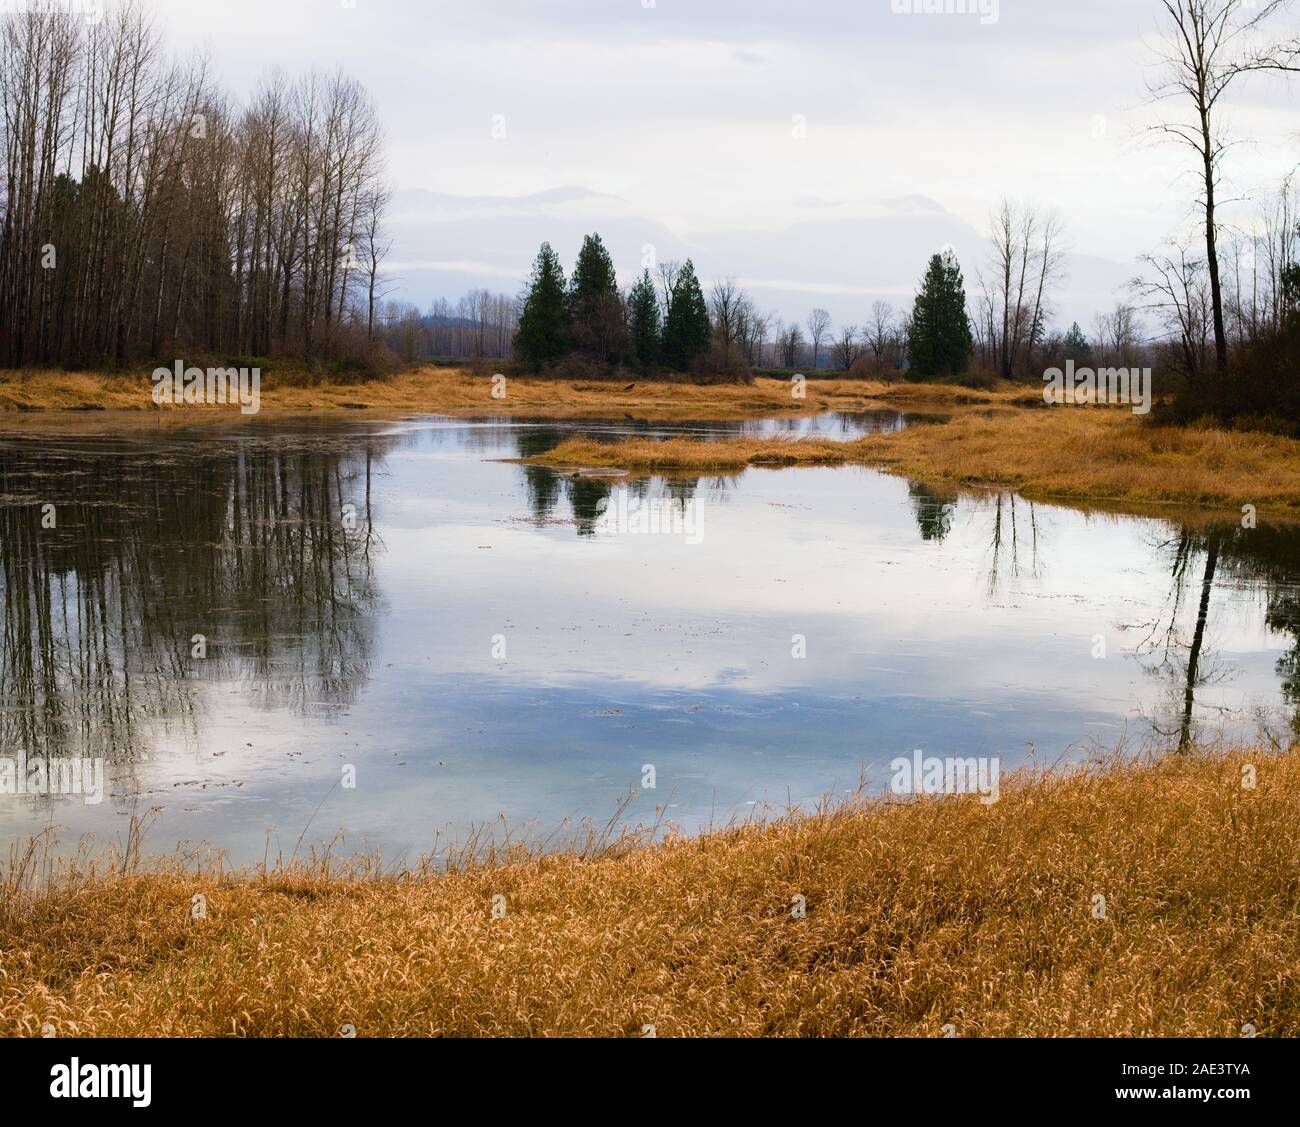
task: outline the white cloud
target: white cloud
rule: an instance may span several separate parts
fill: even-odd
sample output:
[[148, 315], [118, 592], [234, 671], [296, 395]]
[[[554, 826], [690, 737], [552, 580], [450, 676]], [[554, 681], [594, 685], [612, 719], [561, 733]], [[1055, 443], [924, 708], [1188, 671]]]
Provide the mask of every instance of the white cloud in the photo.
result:
[[[521, 217], [554, 215], [560, 252], [570, 224], [610, 231], [622, 222], [657, 225], [656, 240], [721, 247], [718, 233], [782, 232], [846, 206], [851, 211], [894, 197], [937, 201], [933, 242], [948, 242], [953, 221], [978, 234], [1003, 193], [1055, 205], [1066, 219], [1074, 246], [1132, 269], [1135, 257], [1186, 226], [1195, 189], [1182, 156], [1143, 137], [1147, 44], [1156, 42], [1156, 0], [1003, 0], [997, 25], [963, 17], [894, 15], [887, 0], [659, 0], [653, 9], [632, 0], [475, 1], [359, 0], [352, 10], [330, 0], [225, 1], [155, 0], [179, 43], [209, 46], [216, 65], [238, 90], [267, 66], [345, 68], [372, 89], [388, 129], [393, 171], [402, 189], [449, 195], [422, 217], [403, 213], [398, 228], [424, 232], [393, 250], [405, 270], [453, 279], [477, 272], [485, 279], [524, 275], [536, 250], [535, 232], [511, 228]], [[873, 246], [831, 240], [798, 263], [764, 262], [761, 242], [739, 260], [697, 261], [703, 274], [744, 274], [770, 290], [867, 296], [890, 292], [923, 269], [923, 261], [905, 267]], [[1230, 108], [1235, 134], [1259, 141], [1233, 150], [1224, 170], [1229, 195], [1271, 187], [1299, 157], [1292, 98], [1282, 83], [1261, 81], [1245, 87]], [[488, 247], [438, 247], [426, 235], [486, 219], [493, 208], [502, 226]], [[566, 186], [589, 189], [548, 207], [520, 209], [511, 199]], [[505, 114], [507, 137], [494, 141], [490, 127], [495, 114]], [[806, 138], [791, 131], [795, 114], [807, 121]], [[977, 263], [963, 255], [969, 278]]]

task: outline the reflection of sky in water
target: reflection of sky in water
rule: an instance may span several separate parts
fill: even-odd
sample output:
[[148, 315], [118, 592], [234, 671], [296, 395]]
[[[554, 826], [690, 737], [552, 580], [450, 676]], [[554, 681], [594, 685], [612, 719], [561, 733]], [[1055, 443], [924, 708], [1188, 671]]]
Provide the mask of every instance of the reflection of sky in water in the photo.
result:
[[[1011, 766], [1032, 746], [1049, 761], [1090, 740], [1103, 747], [1151, 738], [1153, 722], [1176, 739], [1207, 554], [1205, 537], [1156, 520], [1095, 516], [1006, 497], [957, 501], [864, 469], [752, 471], [736, 478], [672, 484], [568, 477], [501, 461], [548, 448], [578, 427], [607, 435], [633, 425], [432, 421], [395, 424], [261, 421], [252, 430], [169, 433], [158, 456], [145, 438], [93, 447], [140, 477], [116, 504], [186, 509], [177, 557], [222, 573], [134, 591], [137, 651], [206, 622], [222, 660], [200, 670], [182, 660], [117, 683], [117, 692], [140, 699], [129, 750], [110, 769], [116, 797], [96, 809], [59, 801], [51, 815], [66, 833], [119, 834], [131, 805], [164, 807], [153, 848], [205, 839], [243, 861], [262, 858], [267, 837], [287, 854], [313, 814], [308, 841], [348, 828], [350, 845], [417, 853], [499, 815], [547, 832], [567, 816], [604, 821], [634, 787], [630, 819], [654, 821], [656, 802], [687, 830], [749, 812], [753, 803], [807, 802], [854, 787], [862, 774], [880, 788], [890, 759], [910, 752], [996, 754]], [[1294, 535], [1253, 542], [1226, 531], [1205, 626], [1194, 715], [1204, 731], [1256, 737], [1262, 717], [1278, 733], [1290, 730], [1278, 664], [1295, 644], [1297, 545]], [[705, 537], [611, 535], [598, 521], [612, 489], [695, 503]], [[92, 546], [53, 593], [51, 607], [77, 615], [77, 574], [147, 573], [149, 545], [126, 555], [131, 526], [83, 529]], [[223, 528], [279, 504], [275, 552], [232, 547]], [[0, 798], [0, 834], [8, 840], [39, 827], [52, 810]], [[216, 457], [207, 491], [179, 503], [166, 487], [189, 464]], [[85, 462], [85, 445], [34, 439], [24, 453], [45, 466]], [[21, 731], [14, 669], [24, 660], [11, 627], [5, 660], [7, 733]], [[817, 433], [849, 435], [898, 424], [898, 418], [819, 419]], [[335, 514], [350, 499], [374, 539], [336, 540]], [[104, 722], [84, 678], [61, 692], [72, 713]], [[10, 465], [2, 492], [11, 508], [37, 486]], [[71, 648], [78, 660], [112, 664], [88, 628]], [[1186, 567], [1181, 604], [1173, 609], [1179, 538]], [[335, 788], [343, 763], [358, 766], [357, 790]], [[642, 764], [656, 765], [658, 790], [638, 790]], [[690, 424], [694, 432], [738, 433], [736, 424]], [[277, 450], [281, 460], [253, 470], [259, 451]], [[365, 445], [371, 444], [370, 508], [366, 510]], [[1104, 635], [1109, 657], [1093, 659], [1094, 636]], [[792, 657], [793, 636], [806, 638], [806, 660]], [[495, 636], [506, 638], [506, 661], [493, 658]]]

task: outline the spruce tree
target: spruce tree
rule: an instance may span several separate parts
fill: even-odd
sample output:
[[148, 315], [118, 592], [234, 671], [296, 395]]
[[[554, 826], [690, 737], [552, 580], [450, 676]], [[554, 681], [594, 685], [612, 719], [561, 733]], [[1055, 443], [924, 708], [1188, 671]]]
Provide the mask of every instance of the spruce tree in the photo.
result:
[[549, 243], [543, 243], [536, 258], [529, 287], [520, 316], [515, 342], [516, 353], [528, 369], [536, 371], [561, 359], [569, 348], [569, 323], [564, 274], [557, 255]]
[[671, 307], [663, 333], [663, 353], [667, 362], [679, 371], [688, 371], [696, 357], [708, 353], [711, 342], [711, 328], [706, 302], [692, 263], [688, 258], [674, 284]]
[[657, 291], [647, 269], [631, 290], [628, 303], [628, 317], [631, 348], [638, 363], [644, 367], [648, 367], [658, 362], [660, 357], [661, 337], [660, 313]]
[[1063, 339], [1062, 345], [1067, 357], [1078, 361], [1090, 359], [1092, 350], [1089, 341], [1076, 320]]
[[964, 281], [959, 264], [951, 252], [932, 257], [913, 307], [909, 340], [909, 349], [912, 373], [923, 378], [961, 375], [967, 367], [973, 343], [967, 311]]
[[574, 344], [578, 352], [593, 361], [614, 364], [621, 362], [625, 349], [624, 312], [613, 262], [599, 235], [594, 233], [585, 238], [577, 259], [571, 279], [568, 299], [570, 321]]

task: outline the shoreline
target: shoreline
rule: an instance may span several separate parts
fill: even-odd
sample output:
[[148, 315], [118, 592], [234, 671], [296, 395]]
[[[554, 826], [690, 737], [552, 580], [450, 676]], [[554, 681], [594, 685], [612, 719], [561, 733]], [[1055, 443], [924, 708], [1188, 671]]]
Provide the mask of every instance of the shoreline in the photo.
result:
[[1300, 1034], [1300, 895], [1293, 868], [1300, 845], [1300, 748], [1283, 752], [1199, 752], [1145, 761], [1117, 759], [1069, 772], [1020, 772], [1002, 781], [1000, 798], [851, 799], [824, 809], [651, 845], [595, 841], [585, 854], [537, 855], [518, 849], [436, 875], [320, 861], [277, 871], [232, 873], [188, 855], [151, 870], [128, 858], [110, 869], [65, 868], [42, 893], [0, 886], [0, 1035], [32, 1036], [49, 1024], [59, 1036], [334, 1036], [347, 1024], [361, 1036], [641, 1036], [652, 1025], [657, 1035], [942, 1037], [949, 1023], [963, 1036], [1233, 1036], [1248, 1022], [1264, 1037]]
[[[807, 418], [830, 412], [890, 410], [939, 413], [946, 419], [840, 443], [822, 439], [625, 439], [612, 445], [575, 439], [525, 463], [559, 469], [609, 469], [670, 475], [798, 466], [863, 465], [952, 491], [1009, 490], [1032, 500], [1078, 505], [1230, 510], [1254, 505], [1257, 519], [1300, 520], [1300, 441], [1273, 435], [1217, 429], [1156, 426], [1122, 408], [1078, 406], [1046, 408], [1039, 388], [1015, 385], [982, 392], [952, 385], [817, 379], [806, 383], [807, 399], [794, 399], [789, 381], [761, 378], [752, 385], [509, 379], [504, 400], [493, 398], [493, 379], [453, 369], [421, 368], [381, 382], [282, 387], [272, 375], [261, 392], [262, 412], [244, 417], [238, 407], [154, 407], [147, 380], [89, 374], [0, 372], [0, 430], [15, 433], [76, 422], [76, 427], [215, 424], [255, 425], [257, 419], [290, 416], [384, 418], [398, 412], [482, 417], [641, 422], [739, 421], [776, 417]], [[4, 410], [19, 394], [44, 406]]]
[[953, 492], [1007, 490], [1034, 501], [1081, 505], [1213, 508], [1225, 511], [1253, 506], [1256, 519], [1300, 520], [1300, 441], [1259, 433], [1154, 426], [1116, 409], [1080, 407], [979, 415], [957, 414], [947, 422], [841, 442], [816, 439], [624, 439], [609, 445], [575, 437], [526, 463], [560, 469], [602, 468], [667, 475], [785, 468], [865, 466]]
[[[807, 380], [805, 399], [793, 398], [790, 381], [760, 377], [753, 384], [668, 382], [630, 377], [626, 380], [561, 380], [509, 377], [503, 398], [494, 398], [492, 376], [473, 376], [460, 369], [424, 367], [385, 379], [357, 383], [313, 382], [293, 371], [266, 373], [261, 388], [262, 413], [409, 410], [453, 415], [474, 414], [516, 415], [541, 412], [555, 418], [589, 417], [595, 409], [621, 416], [630, 411], [647, 421], [752, 419], [781, 413], [800, 418], [830, 410], [867, 410], [902, 402], [911, 406], [1014, 406], [1042, 400], [1038, 389], [1015, 386], [983, 392], [954, 385], [829, 379]], [[211, 414], [239, 417], [238, 405], [158, 408], [151, 400], [152, 384], [143, 372], [130, 375], [0, 370], [0, 419], [59, 413], [93, 413], [114, 410], [193, 418]]]

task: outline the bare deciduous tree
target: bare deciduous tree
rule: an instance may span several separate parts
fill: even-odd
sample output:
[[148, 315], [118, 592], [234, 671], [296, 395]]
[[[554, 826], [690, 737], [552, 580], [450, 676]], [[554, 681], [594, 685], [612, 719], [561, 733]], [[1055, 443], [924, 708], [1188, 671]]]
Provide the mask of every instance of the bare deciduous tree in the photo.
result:
[[782, 360], [785, 368], [793, 368], [797, 366], [800, 352], [803, 346], [803, 339], [801, 327], [796, 324], [791, 324], [780, 341]]
[[838, 370], [847, 371], [851, 369], [862, 353], [862, 346], [859, 340], [858, 327], [851, 325], [843, 328], [834, 343], [833, 350], [834, 361]]
[[832, 320], [830, 315], [825, 309], [815, 308], [809, 316], [807, 323], [811, 341], [813, 346], [812, 365], [815, 370], [819, 365], [821, 346], [822, 342], [830, 331]]
[[1095, 321], [1096, 352], [1100, 363], [1111, 366], [1135, 366], [1140, 358], [1142, 342], [1138, 312], [1134, 306], [1119, 301], [1110, 313], [1099, 314]]
[[879, 365], [884, 363], [893, 331], [894, 309], [890, 303], [883, 301], [876, 301], [872, 307], [870, 320], [865, 333], [875, 361]]
[[666, 323], [672, 308], [672, 297], [678, 277], [681, 273], [682, 263], [676, 260], [666, 260], [658, 263], [655, 272], [659, 282], [662, 320]]
[[1300, 41], [1270, 43], [1262, 37], [1265, 22], [1291, 5], [1292, 0], [1258, 0], [1248, 5], [1237, 0], [1159, 0], [1166, 18], [1167, 45], [1158, 57], [1164, 73], [1148, 87], [1156, 101], [1182, 100], [1188, 117], [1166, 120], [1152, 128], [1158, 133], [1192, 149], [1197, 158], [1197, 170], [1201, 183], [1206, 263], [1211, 297], [1217, 371], [1224, 373], [1228, 363], [1228, 347], [1218, 246], [1219, 222], [1217, 213], [1220, 164], [1228, 144], [1220, 129], [1222, 102], [1235, 82], [1244, 75], [1265, 72], [1293, 72], [1300, 69]]
[[982, 294], [973, 320], [990, 362], [1004, 379], [1011, 379], [1024, 368], [1032, 367], [1034, 349], [1044, 338], [1054, 288], [1064, 278], [1063, 224], [1057, 213], [1002, 200], [991, 220], [992, 258], [987, 272], [980, 275]]
[[1175, 246], [1167, 253], [1143, 256], [1141, 260], [1149, 269], [1149, 275], [1134, 280], [1131, 284], [1132, 291], [1145, 301], [1147, 308], [1157, 313], [1178, 350], [1187, 379], [1195, 381], [1203, 368], [1208, 353], [1213, 317], [1205, 261], [1184, 246]]
[[714, 337], [720, 361], [725, 372], [738, 357], [743, 345], [746, 320], [752, 312], [752, 304], [739, 288], [734, 277], [718, 280], [712, 288], [709, 305]]

